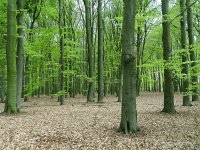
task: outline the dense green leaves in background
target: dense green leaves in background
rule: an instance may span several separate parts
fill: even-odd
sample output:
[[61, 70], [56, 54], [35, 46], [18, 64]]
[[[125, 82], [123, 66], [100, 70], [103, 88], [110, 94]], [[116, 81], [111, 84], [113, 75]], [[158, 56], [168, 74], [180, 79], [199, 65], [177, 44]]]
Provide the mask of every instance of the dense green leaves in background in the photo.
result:
[[[89, 0], [85, 1], [81, 0], [62, 0], [62, 19], [63, 25], [59, 27], [59, 8], [58, 1], [50, 0], [34, 0], [32, 1], [24, 0], [24, 7], [23, 12], [24, 21], [23, 26], [17, 26], [17, 28], [23, 28], [24, 34], [24, 42], [23, 81], [22, 96], [26, 100], [30, 97], [43, 95], [73, 97], [77, 95], [88, 95], [88, 85], [91, 85], [90, 97], [87, 101], [93, 101], [98, 90], [98, 11], [97, 13], [98, 4], [98, 0]], [[190, 8], [192, 9], [193, 33], [194, 42], [191, 49], [189, 45], [188, 33], [186, 33], [186, 46], [183, 50], [181, 46], [181, 28], [180, 23], [181, 17], [179, 0], [170, 1], [168, 18], [170, 23], [171, 54], [167, 62], [163, 60], [162, 25], [166, 20], [162, 20], [161, 9], [161, 1], [140, 0], [136, 1], [138, 6], [135, 21], [135, 47], [134, 49], [137, 53], [136, 61], [137, 65], [136, 81], [137, 85], [137, 96], [141, 91], [160, 92], [164, 91], [164, 69], [170, 69], [172, 72], [174, 88], [175, 92], [183, 92], [184, 96], [194, 94], [194, 89], [199, 89], [199, 83], [192, 83], [191, 77], [198, 78], [200, 71], [199, 59], [200, 45], [200, 16], [199, 11], [200, 5], [199, 1], [192, 0]], [[120, 97], [122, 84], [122, 78], [121, 55], [122, 53], [121, 36], [123, 17], [123, 0], [102, 0], [102, 12], [103, 46], [102, 44], [103, 54], [103, 91], [104, 95], [110, 94]], [[7, 0], [2, 0], [0, 4], [0, 55], [1, 99], [4, 100], [7, 86], [6, 58], [7, 22]], [[64, 65], [62, 69], [61, 68], [60, 38], [63, 37], [63, 60]], [[183, 81], [187, 79], [189, 82], [189, 87], [187, 91], [182, 91]], [[188, 64], [188, 73], [185, 75], [182, 71], [184, 64]], [[87, 24], [86, 8], [88, 8], [89, 23], [89, 27], [86, 31]], [[193, 53], [197, 58], [193, 60], [188, 55]], [[63, 75], [63, 88], [60, 87], [61, 75]], [[185, 3], [184, 15], [187, 15], [188, 8]], [[182, 61], [183, 52], [187, 57], [187, 61]], [[91, 50], [89, 50], [88, 40], [91, 44]], [[90, 38], [88, 38], [88, 31], [91, 33]], [[90, 7], [85, 7], [84, 2]], [[189, 28], [186, 23], [186, 30]]]

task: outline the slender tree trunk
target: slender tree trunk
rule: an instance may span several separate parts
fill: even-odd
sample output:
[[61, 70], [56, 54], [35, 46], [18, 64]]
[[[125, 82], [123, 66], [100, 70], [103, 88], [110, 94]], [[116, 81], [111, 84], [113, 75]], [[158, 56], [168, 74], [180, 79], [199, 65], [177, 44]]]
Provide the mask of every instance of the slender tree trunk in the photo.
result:
[[18, 35], [17, 44], [17, 111], [20, 111], [21, 107], [22, 88], [23, 72], [23, 60], [24, 46], [23, 35], [24, 37], [23, 26], [23, 13], [24, 1], [22, 0], [17, 0], [17, 8], [18, 12], [17, 17], [17, 23], [18, 27], [17, 31]]
[[198, 81], [197, 70], [196, 65], [197, 67], [196, 59], [197, 61], [196, 56], [196, 54], [193, 48], [194, 43], [193, 26], [192, 9], [190, 5], [190, 0], [186, 0], [186, 7], [188, 8], [187, 11], [187, 16], [188, 32], [189, 45], [190, 51], [190, 61], [192, 62], [191, 65], [192, 72], [191, 73], [192, 79], [191, 79], [193, 87], [192, 93], [193, 91], [192, 97], [192, 101], [197, 101], [199, 100], [199, 96]]
[[88, 56], [89, 72], [89, 79], [90, 77], [89, 85], [88, 89], [87, 102], [93, 102], [94, 90], [94, 84], [93, 80], [94, 76], [94, 56], [93, 43], [92, 41], [93, 37], [92, 32], [91, 15], [91, 6], [89, 1], [87, 0], [82, 0], [84, 1], [85, 9], [86, 25], [87, 44], [88, 52]]
[[63, 94], [64, 86], [64, 42], [63, 27], [63, 20], [62, 22], [63, 18], [63, 0], [59, 0], [59, 25], [60, 41], [60, 64], [61, 70], [60, 74], [61, 72], [60, 79], [60, 91], [62, 91], [62, 94], [61, 94], [59, 99], [60, 103], [60, 105], [63, 105], [64, 103], [64, 92]]
[[4, 100], [5, 94], [5, 80], [4, 82], [5, 78], [4, 75], [5, 77], [5, 65], [3, 62], [2, 66], [1, 79], [1, 98], [0, 102], [5, 102], [5, 98]]
[[15, 113], [17, 112], [16, 103], [17, 82], [17, 78], [16, 59], [16, 0], [8, 0], [7, 13], [7, 47], [6, 51], [7, 67], [7, 93], [5, 109], [4, 111], [7, 113]]
[[[24, 75], [25, 79], [24, 77], [25, 82], [24, 86], [26, 86], [24, 93], [25, 94], [24, 97], [24, 101], [28, 101], [28, 97], [29, 95], [32, 91], [31, 90], [31, 86], [30, 88], [29, 84], [31, 81], [31, 73], [29, 65], [30, 67], [30, 56], [28, 55], [26, 56], [25, 67], [25, 71]], [[32, 20], [30, 24], [30, 28], [29, 37], [28, 37], [30, 42], [33, 42], [33, 31], [32, 31], [34, 27], [35, 23], [37, 19], [40, 15], [41, 9], [38, 10], [38, 2], [40, 1], [33, 1], [33, 3], [34, 7], [30, 7], [29, 10], [29, 12], [33, 13], [29, 16], [32, 16], [31, 20]]]
[[[169, 0], [162, 0], [162, 12], [163, 20], [162, 24], [163, 28], [163, 33], [162, 37], [163, 43], [163, 58], [166, 64], [167, 63], [170, 61], [171, 50], [170, 37], [170, 23], [168, 15], [169, 11]], [[169, 113], [173, 113], [175, 112], [174, 103], [174, 90], [173, 81], [172, 70], [169, 68], [164, 68], [164, 105], [163, 112]]]
[[186, 92], [189, 92], [189, 80], [188, 76], [189, 70], [188, 72], [189, 68], [189, 65], [187, 63], [188, 59], [187, 52], [185, 52], [186, 50], [186, 23], [185, 10], [184, 12], [185, 8], [185, 0], [180, 0], [180, 9], [181, 17], [180, 21], [181, 29], [181, 48], [185, 51], [182, 54], [182, 66], [183, 82], [182, 88], [183, 96], [183, 106], [191, 106], [190, 98], [188, 93]]
[[104, 94], [104, 89], [103, 85], [104, 87], [103, 74], [103, 33], [102, 16], [102, 0], [98, 0], [98, 103], [102, 103], [103, 102]]
[[25, 86], [24, 84], [25, 88], [23, 89], [25, 89], [25, 93], [24, 100], [25, 102], [28, 101], [28, 97], [29, 91], [30, 88], [28, 87], [30, 80], [29, 74], [31, 73], [29, 73], [30, 71], [29, 67], [30, 61], [29, 62], [30, 56], [26, 56], [25, 65], [25, 80], [24, 78], [25, 82]]
[[139, 96], [139, 92], [140, 90], [139, 87], [140, 89], [139, 85], [140, 79], [139, 80], [140, 72], [140, 66], [139, 68], [141, 58], [140, 57], [140, 53], [141, 39], [141, 28], [139, 25], [138, 29], [137, 38], [137, 70], [136, 77], [136, 81], [137, 87], [136, 85], [137, 92], [137, 96]]
[[123, 80], [123, 71], [122, 64], [122, 60], [120, 61], [121, 63], [119, 70], [119, 81], [118, 85], [119, 83], [118, 94], [118, 102], [121, 102], [122, 100], [122, 94]]
[[122, 55], [123, 75], [123, 82], [122, 97], [122, 101], [121, 120], [119, 130], [125, 133], [134, 133], [138, 131], [137, 119], [136, 102], [136, 56], [137, 58], [136, 53], [134, 50], [134, 45], [135, 41], [134, 34], [135, 23], [136, 7], [137, 1], [135, 0], [124, 0], [124, 7], [122, 33]]

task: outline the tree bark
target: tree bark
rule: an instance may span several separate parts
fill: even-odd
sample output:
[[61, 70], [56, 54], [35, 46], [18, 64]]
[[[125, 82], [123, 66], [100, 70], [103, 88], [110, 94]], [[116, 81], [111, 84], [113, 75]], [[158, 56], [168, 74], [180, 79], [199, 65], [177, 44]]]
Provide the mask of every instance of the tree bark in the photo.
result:
[[134, 133], [138, 131], [137, 119], [136, 102], [136, 52], [134, 49], [135, 40], [134, 35], [135, 22], [136, 8], [137, 1], [135, 0], [124, 0], [124, 7], [122, 33], [122, 55], [123, 75], [123, 80], [122, 99], [121, 116], [121, 120], [119, 130], [125, 133]]
[[[162, 24], [163, 30], [162, 38], [163, 44], [163, 58], [165, 62], [165, 64], [168, 64], [170, 60], [171, 51], [170, 36], [170, 21], [168, 16], [169, 10], [169, 0], [162, 0], [162, 15], [163, 20]], [[164, 107], [162, 111], [168, 113], [173, 113], [175, 112], [174, 103], [174, 92], [173, 79], [172, 70], [166, 66], [165, 65], [164, 72]]]
[[23, 38], [24, 34], [23, 29], [23, 14], [24, 0], [17, 0], [17, 8], [18, 12], [17, 17], [17, 23], [18, 27], [17, 31], [18, 35], [17, 44], [17, 111], [20, 111], [21, 107], [21, 103], [22, 89], [23, 73], [23, 61], [24, 47], [24, 43]]
[[102, 0], [98, 0], [98, 103], [102, 103], [104, 98], [104, 88], [103, 71], [103, 33], [102, 16]]
[[193, 91], [192, 97], [192, 101], [197, 101], [199, 100], [199, 96], [198, 81], [197, 70], [196, 65], [197, 67], [196, 59], [197, 61], [196, 56], [196, 54], [193, 48], [194, 42], [193, 25], [192, 10], [190, 0], [186, 0], [186, 7], [188, 8], [187, 11], [187, 16], [188, 32], [189, 45], [190, 51], [190, 61], [192, 62], [191, 65], [192, 72], [191, 73], [191, 78], [193, 79], [191, 79], [193, 87], [192, 93]]
[[17, 78], [16, 61], [16, 0], [8, 0], [7, 13], [7, 47], [6, 51], [7, 67], [7, 92], [6, 103], [4, 111], [7, 113], [15, 113], [17, 112], [16, 103], [17, 82]]
[[1, 80], [1, 98], [0, 102], [5, 102], [5, 98], [4, 100], [5, 94], [5, 80], [4, 82], [5, 78], [5, 70], [4, 72], [5, 68], [5, 64], [3, 63], [2, 64]]
[[88, 56], [89, 72], [89, 78], [90, 78], [87, 97], [87, 102], [93, 102], [94, 90], [94, 80], [93, 82], [94, 74], [94, 54], [93, 45], [92, 38], [93, 40], [92, 35], [93, 37], [92, 33], [91, 14], [91, 9], [90, 2], [87, 0], [82, 0], [84, 1], [85, 9], [86, 25], [87, 44], [88, 52]]
[[64, 92], [63, 94], [64, 86], [64, 42], [63, 27], [63, 20], [62, 22], [63, 18], [63, 0], [59, 0], [59, 26], [60, 42], [60, 68], [61, 66], [60, 70], [61, 68], [60, 73], [60, 91], [62, 91], [62, 92], [59, 99], [60, 103], [60, 105], [63, 105], [64, 103]]
[[187, 70], [189, 70], [189, 66], [187, 62], [188, 61], [187, 57], [188, 59], [186, 48], [186, 23], [185, 10], [184, 12], [185, 8], [185, 0], [180, 0], [180, 11], [181, 17], [180, 21], [181, 29], [181, 48], [185, 51], [182, 54], [182, 66], [183, 82], [182, 88], [183, 96], [183, 106], [191, 106], [190, 98], [188, 93], [189, 91], [189, 80], [188, 75], [189, 71]]

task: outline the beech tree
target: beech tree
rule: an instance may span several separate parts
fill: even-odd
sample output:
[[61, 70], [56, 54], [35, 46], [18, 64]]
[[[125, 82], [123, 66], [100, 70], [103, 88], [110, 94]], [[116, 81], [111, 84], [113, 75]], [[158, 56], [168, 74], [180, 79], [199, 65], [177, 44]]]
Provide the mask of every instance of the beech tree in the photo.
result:
[[59, 42], [60, 46], [60, 79], [59, 77], [60, 81], [59, 80], [60, 84], [60, 90], [62, 93], [59, 97], [60, 105], [63, 105], [64, 103], [64, 39], [63, 28], [64, 30], [63, 23], [63, 0], [59, 0], [59, 28], [60, 44]]
[[85, 20], [87, 21], [85, 21], [87, 40], [88, 57], [89, 72], [89, 76], [90, 80], [89, 82], [87, 98], [87, 102], [93, 102], [94, 88], [94, 58], [93, 39], [92, 41], [93, 37], [92, 32], [91, 13], [91, 4], [90, 0], [83, 0], [85, 8]]
[[17, 0], [17, 11], [18, 9], [17, 18], [17, 24], [18, 26], [17, 31], [18, 35], [17, 40], [17, 111], [20, 111], [21, 107], [21, 103], [22, 89], [23, 73], [23, 61], [24, 55], [23, 57], [24, 53], [24, 42], [23, 37], [24, 39], [23, 24], [23, 12], [24, 4], [24, 0]]
[[182, 62], [183, 70], [182, 68], [183, 80], [182, 90], [183, 94], [183, 106], [191, 106], [191, 104], [189, 95], [188, 91], [189, 93], [189, 80], [188, 76], [189, 70], [189, 66], [187, 62], [188, 61], [187, 57], [188, 58], [186, 47], [187, 42], [186, 41], [186, 25], [185, 8], [185, 0], [180, 0], [180, 11], [181, 17], [180, 21], [181, 29], [181, 48], [184, 50], [182, 54]]
[[103, 33], [102, 16], [102, 0], [98, 0], [98, 102], [101, 103], [103, 102], [104, 92], [104, 87], [103, 89], [104, 84], [103, 77]]
[[137, 2], [136, 0], [124, 0], [124, 4], [123, 11], [124, 9], [123, 15], [122, 36], [122, 55], [123, 77], [122, 99], [121, 116], [121, 120], [119, 130], [125, 133], [134, 133], [138, 131], [137, 119], [136, 102], [136, 52], [134, 49], [135, 39], [134, 35], [135, 23], [136, 8]]
[[172, 71], [168, 64], [170, 61], [171, 50], [170, 37], [170, 27], [169, 12], [169, 0], [162, 0], [162, 25], [163, 31], [162, 35], [163, 47], [163, 57], [165, 65], [164, 72], [164, 105], [163, 112], [169, 113], [173, 113], [175, 112], [174, 103], [174, 93], [173, 78]]
[[16, 0], [8, 0], [7, 7], [7, 46], [6, 51], [7, 69], [7, 94], [5, 107], [4, 111], [7, 113], [15, 113], [17, 112], [16, 103], [17, 82], [17, 78], [16, 59]]
[[187, 17], [188, 33], [189, 44], [190, 52], [190, 56], [192, 72], [191, 78], [192, 77], [191, 81], [193, 86], [192, 89], [193, 94], [192, 95], [192, 101], [196, 101], [199, 100], [199, 95], [198, 82], [197, 69], [196, 54], [194, 48], [194, 41], [193, 26], [192, 11], [191, 4], [190, 0], [186, 0], [187, 13]]

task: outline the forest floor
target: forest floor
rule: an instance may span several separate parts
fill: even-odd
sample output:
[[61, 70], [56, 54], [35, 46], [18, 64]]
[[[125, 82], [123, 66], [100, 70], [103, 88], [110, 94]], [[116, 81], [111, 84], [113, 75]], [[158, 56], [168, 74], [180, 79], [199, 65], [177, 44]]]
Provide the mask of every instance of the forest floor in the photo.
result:
[[[127, 149], [134, 150], [200, 150], [200, 102], [193, 102], [193, 107], [182, 107], [182, 97], [178, 94], [175, 95], [175, 106], [177, 113], [171, 114], [161, 113], [163, 106], [163, 93], [142, 93], [137, 99], [138, 123], [141, 130], [136, 134], [127, 135], [117, 132], [117, 128], [119, 127], [121, 110], [121, 104], [117, 102], [117, 97], [107, 96], [104, 104], [91, 103], [87, 104], [86, 102], [86, 98], [81, 96], [74, 99], [70, 98], [65, 99], [65, 105], [60, 106], [55, 97], [52, 99], [46, 96], [41, 96], [41, 98], [32, 98], [27, 102], [25, 102], [21, 114], [10, 115], [0, 114], [0, 149], [3, 150], [55, 150], [90, 149], [123, 150]], [[0, 111], [2, 112], [5, 104], [0, 104]]]

